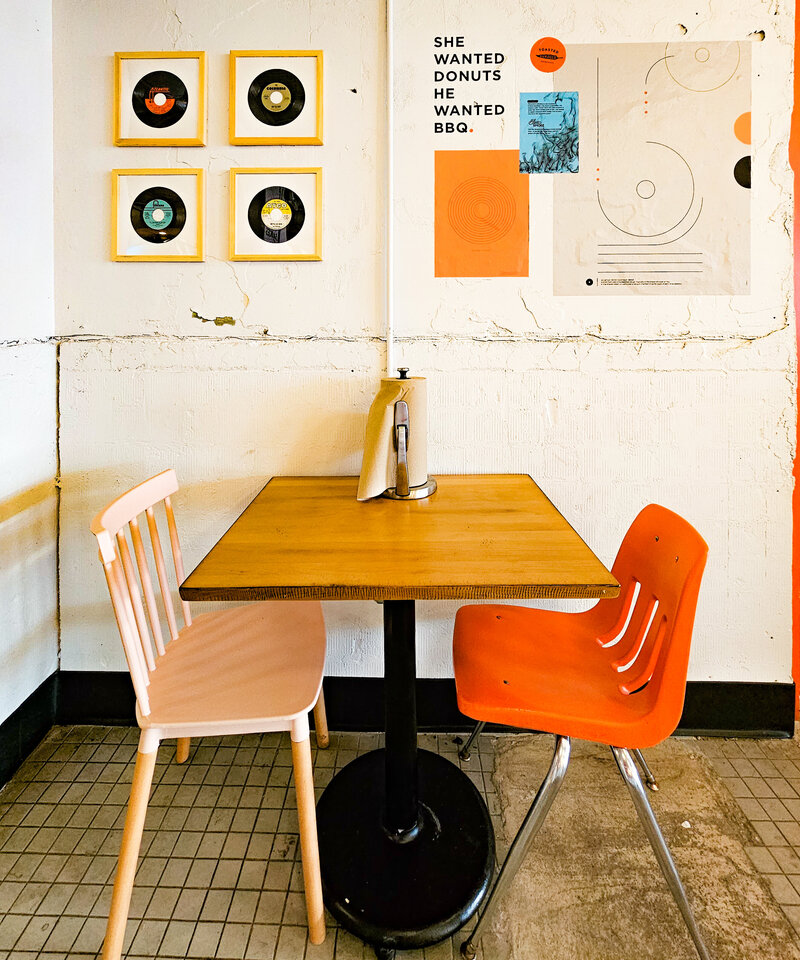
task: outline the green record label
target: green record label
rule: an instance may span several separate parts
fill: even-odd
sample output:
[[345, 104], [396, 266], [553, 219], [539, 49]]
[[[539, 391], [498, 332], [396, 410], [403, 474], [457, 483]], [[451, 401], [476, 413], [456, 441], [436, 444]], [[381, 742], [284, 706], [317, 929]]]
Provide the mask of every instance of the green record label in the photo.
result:
[[146, 225], [153, 230], [161, 230], [167, 228], [173, 219], [173, 211], [170, 205], [164, 201], [159, 199], [154, 199], [147, 203], [142, 212], [142, 217]]

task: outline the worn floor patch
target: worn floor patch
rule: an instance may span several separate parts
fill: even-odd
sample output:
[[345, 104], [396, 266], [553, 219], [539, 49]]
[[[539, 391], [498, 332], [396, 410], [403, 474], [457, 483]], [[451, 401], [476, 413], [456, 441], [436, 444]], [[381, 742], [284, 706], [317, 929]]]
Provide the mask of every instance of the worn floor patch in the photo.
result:
[[[563, 787], [483, 942], [484, 955], [495, 960], [667, 960], [696, 960], [697, 955], [638, 820], [630, 798], [608, 747], [573, 741], [572, 758]], [[644, 752], [661, 786], [658, 794], [647, 793], [683, 880], [708, 949], [715, 960], [798, 960], [800, 953], [797, 937], [748, 858], [744, 847], [759, 840], [708, 761], [684, 742], [672, 740]], [[497, 742], [494, 775], [507, 843], [514, 836], [547, 770], [552, 756], [553, 737], [528, 735]]]

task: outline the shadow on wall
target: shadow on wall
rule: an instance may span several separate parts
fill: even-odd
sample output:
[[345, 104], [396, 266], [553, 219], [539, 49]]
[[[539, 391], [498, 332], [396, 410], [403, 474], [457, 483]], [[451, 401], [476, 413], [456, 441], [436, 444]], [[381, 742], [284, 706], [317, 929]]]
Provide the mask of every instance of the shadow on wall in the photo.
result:
[[[92, 517], [106, 504], [136, 484], [170, 467], [176, 468], [180, 489], [173, 498], [186, 572], [190, 572], [272, 476], [358, 474], [366, 422], [366, 410], [326, 407], [319, 393], [293, 391], [281, 396], [281, 405], [270, 402], [268, 411], [250, 421], [244, 434], [242, 424], [248, 417], [230, 418], [229, 424], [218, 422], [220, 401], [209, 411], [209, 424], [196, 424], [188, 435], [196, 437], [201, 431], [219, 440], [201, 445], [161, 434], [159, 443], [138, 440], [140, 430], [120, 431], [111, 442], [98, 443], [90, 453], [113, 459], [126, 432], [134, 434], [125, 444], [125, 457], [112, 467], [67, 473], [62, 476], [60, 531], [60, 570], [62, 661], [63, 670], [126, 670], [95, 542], [89, 530]], [[254, 444], [252, 438], [261, 434], [277, 438], [272, 443]], [[158, 528], [163, 546], [169, 543], [165, 524]], [[230, 604], [202, 604], [202, 612]], [[175, 422], [177, 432], [181, 429], [180, 416]], [[178, 611], [177, 590], [172, 597]], [[192, 419], [199, 413], [193, 408], [189, 414]], [[230, 412], [230, 403], [221, 403]]]
[[57, 519], [56, 512], [56, 491], [54, 479], [48, 479], [0, 501], [0, 605], [2, 609], [2, 626], [0, 630], [0, 722], [5, 719], [57, 668], [58, 650], [56, 556]]

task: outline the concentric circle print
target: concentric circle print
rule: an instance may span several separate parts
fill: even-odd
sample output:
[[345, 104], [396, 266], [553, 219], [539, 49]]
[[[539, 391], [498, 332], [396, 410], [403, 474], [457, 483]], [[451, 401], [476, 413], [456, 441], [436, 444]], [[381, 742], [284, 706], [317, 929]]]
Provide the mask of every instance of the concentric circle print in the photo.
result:
[[507, 186], [500, 181], [487, 177], [476, 177], [462, 182], [452, 193], [448, 207], [448, 219], [455, 233], [471, 244], [490, 244], [499, 240], [509, 232], [515, 222], [516, 214], [516, 203], [513, 195]]
[[719, 42], [712, 45], [711, 50], [707, 45], [686, 42], [666, 44], [664, 61], [667, 71], [675, 83], [691, 92], [707, 92], [718, 89], [726, 84], [736, 75], [741, 59], [741, 50], [738, 42], [732, 41], [727, 43]]

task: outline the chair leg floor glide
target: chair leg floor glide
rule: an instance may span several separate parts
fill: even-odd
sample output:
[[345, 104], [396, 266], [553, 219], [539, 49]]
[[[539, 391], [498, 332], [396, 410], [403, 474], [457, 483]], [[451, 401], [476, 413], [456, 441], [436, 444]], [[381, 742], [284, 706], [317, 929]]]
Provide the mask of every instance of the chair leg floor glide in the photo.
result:
[[124, 941], [132, 892], [158, 749], [148, 753], [137, 752], [137, 756], [124, 828], [102, 956], [102, 960], [120, 960]]
[[711, 960], [698, 928], [682, 882], [645, 792], [635, 763], [628, 749], [611, 747], [617, 765], [631, 795], [635, 808], [671, 893], [681, 913], [701, 960]]
[[468, 761], [471, 757], [471, 748], [475, 740], [481, 733], [485, 727], [486, 723], [485, 721], [479, 721], [470, 734], [466, 742], [458, 752], [459, 759], [463, 761]]
[[650, 791], [657, 792], [659, 788], [656, 780], [640, 749], [631, 749], [631, 753], [638, 764], [645, 778], [645, 784]]

